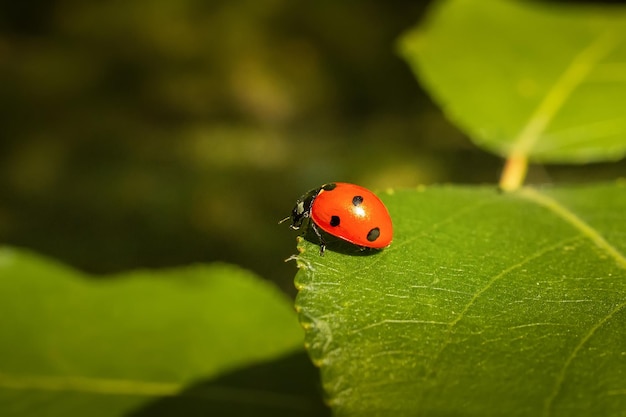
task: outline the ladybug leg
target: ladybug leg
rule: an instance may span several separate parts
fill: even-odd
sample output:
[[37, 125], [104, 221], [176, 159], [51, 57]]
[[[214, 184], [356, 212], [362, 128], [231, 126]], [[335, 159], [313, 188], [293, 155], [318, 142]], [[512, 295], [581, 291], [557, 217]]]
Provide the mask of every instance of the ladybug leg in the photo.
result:
[[313, 230], [317, 236], [319, 241], [320, 251], [320, 256], [324, 256], [325, 249], [326, 247], [326, 243], [317, 227], [314, 222], [310, 222]]

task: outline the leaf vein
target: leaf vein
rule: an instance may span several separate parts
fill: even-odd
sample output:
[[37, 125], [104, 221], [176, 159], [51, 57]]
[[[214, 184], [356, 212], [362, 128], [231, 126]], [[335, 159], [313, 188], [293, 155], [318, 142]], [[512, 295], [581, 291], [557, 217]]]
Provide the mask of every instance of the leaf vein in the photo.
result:
[[513, 142], [513, 154], [523, 156], [527, 155], [550, 123], [575, 89], [588, 77], [590, 72], [617, 43], [613, 31], [607, 31], [595, 39], [591, 44], [576, 55], [546, 94], [530, 117], [528, 121]]
[[533, 202], [548, 209], [568, 223], [577, 230], [584, 236], [590, 240], [614, 260], [621, 268], [626, 269], [626, 256], [604, 238], [600, 232], [595, 229], [574, 213], [554, 199], [532, 188], [526, 187], [520, 191], [520, 195]]
[[570, 237], [554, 244], [543, 248], [528, 256], [519, 262], [506, 268], [496, 275], [491, 278], [484, 287], [475, 292], [472, 298], [465, 306], [462, 311], [458, 314], [456, 318], [449, 323], [450, 329], [460, 322], [466, 313], [479, 298], [487, 291], [499, 280], [513, 271], [546, 254], [567, 244], [580, 239], [577, 237]]
[[222, 386], [199, 386], [185, 392], [185, 385], [180, 383], [157, 382], [138, 380], [114, 379], [72, 376], [22, 375], [9, 374], [0, 372], [0, 388], [16, 390], [30, 390], [85, 393], [108, 395], [127, 395], [151, 397], [190, 397], [213, 401], [219, 401], [237, 403], [264, 404], [280, 408], [295, 410], [308, 410], [308, 399], [298, 395], [281, 393], [270, 391]]
[[18, 375], [12, 375], [4, 373], [0, 373], [0, 387], [9, 389], [22, 390], [65, 391], [84, 392], [106, 394], [114, 394], [150, 396], [173, 396], [178, 394], [184, 386], [176, 383], [155, 382], [132, 380], [83, 377], [71, 376]]
[[428, 375], [433, 373], [436, 362], [446, 348], [451, 342], [451, 335], [455, 326], [464, 318], [466, 314], [476, 301], [498, 281], [511, 272], [522, 267], [532, 261], [550, 252], [579, 239], [579, 236], [574, 236], [560, 241], [552, 245], [544, 247], [515, 264], [508, 267], [492, 277], [488, 281], [484, 286], [474, 293], [474, 295], [453, 320], [447, 323], [447, 337], [441, 347], [433, 357]]
[[385, 319], [367, 325], [361, 328], [351, 331], [350, 334], [353, 335], [364, 331], [373, 328], [387, 324], [416, 324], [439, 325], [446, 325], [449, 323], [429, 320], [402, 319], [401, 319]]
[[544, 416], [548, 417], [551, 415], [555, 399], [558, 395], [563, 385], [567, 371], [576, 357], [583, 347], [603, 325], [609, 321], [613, 316], [626, 307], [626, 302], [623, 302], [611, 311], [590, 329], [579, 341], [565, 361], [562, 367], [557, 375], [553, 389], [544, 402]]

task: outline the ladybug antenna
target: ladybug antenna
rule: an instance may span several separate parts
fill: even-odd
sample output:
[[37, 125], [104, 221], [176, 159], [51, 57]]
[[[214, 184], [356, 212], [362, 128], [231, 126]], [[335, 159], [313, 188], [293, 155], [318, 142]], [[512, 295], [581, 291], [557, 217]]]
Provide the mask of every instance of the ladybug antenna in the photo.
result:
[[291, 216], [289, 216], [279, 221], [278, 224], [281, 224], [288, 220], [290, 220]]

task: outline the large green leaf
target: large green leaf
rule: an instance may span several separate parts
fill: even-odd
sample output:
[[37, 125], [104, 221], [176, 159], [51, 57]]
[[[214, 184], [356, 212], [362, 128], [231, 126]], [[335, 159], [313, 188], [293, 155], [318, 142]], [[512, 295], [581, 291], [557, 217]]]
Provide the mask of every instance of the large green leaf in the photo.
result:
[[625, 182], [573, 188], [522, 189], [507, 194], [494, 188], [435, 187], [401, 191], [382, 196], [394, 220], [395, 234], [392, 246], [379, 252], [367, 252], [338, 242], [330, 243], [324, 257], [320, 257], [313, 237], [300, 243], [297, 308], [306, 332], [306, 344], [315, 363], [321, 367], [323, 383], [337, 416], [457, 416], [626, 416], [626, 187]]
[[297, 392], [274, 392], [272, 382], [266, 381], [266, 388], [233, 385], [226, 376], [262, 362], [272, 361], [298, 350], [302, 343], [302, 332], [289, 300], [270, 284], [242, 269], [228, 265], [197, 266], [161, 271], [138, 271], [104, 279], [89, 277], [74, 270], [20, 250], [5, 247], [0, 250], [0, 416], [119, 416], [137, 412], [164, 398], [179, 398], [178, 406], [191, 397], [195, 408], [216, 402], [232, 412], [241, 404], [260, 410], [271, 410], [274, 416], [282, 412], [306, 414], [307, 404]]
[[620, 159], [626, 153], [626, 8], [622, 6], [580, 6], [547, 4], [540, 2], [501, 0], [440, 0], [422, 24], [402, 38], [401, 49], [418, 76], [451, 119], [464, 129], [476, 143], [503, 156], [523, 156], [535, 161], [574, 163]]

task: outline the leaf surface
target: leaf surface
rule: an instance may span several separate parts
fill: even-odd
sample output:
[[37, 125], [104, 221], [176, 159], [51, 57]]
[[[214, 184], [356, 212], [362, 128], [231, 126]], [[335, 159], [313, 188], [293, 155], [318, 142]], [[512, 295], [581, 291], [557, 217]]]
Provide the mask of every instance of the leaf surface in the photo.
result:
[[518, 155], [540, 162], [577, 163], [595, 161], [617, 160], [626, 154], [626, 8], [622, 6], [559, 5], [536, 2], [504, 0], [447, 0], [438, 2], [423, 23], [402, 38], [401, 51], [417, 75], [447, 115], [479, 145], [502, 156]]
[[315, 363], [321, 367], [323, 383], [337, 416], [430, 416], [453, 415], [476, 416], [623, 416], [626, 403], [626, 183], [620, 183], [571, 188], [524, 189], [504, 194], [493, 188], [436, 187], [400, 191], [381, 196], [393, 218], [395, 228], [393, 245], [380, 252], [365, 252], [338, 242], [329, 245], [325, 256], [320, 258], [316, 245], [304, 239], [300, 245], [297, 308], [306, 331], [306, 345]]
[[[201, 265], [161, 271], [137, 271], [106, 278], [94, 278], [25, 251], [5, 247], [0, 249], [0, 400], [0, 416], [50, 416], [65, 415], [113, 416], [128, 415], [158, 399], [185, 397], [189, 387], [297, 351], [302, 342], [302, 333], [289, 300], [271, 285], [245, 270], [227, 264]], [[250, 403], [275, 410], [293, 407], [302, 413], [297, 396], [254, 389], [242, 390], [227, 385], [214, 384], [189, 396], [198, 404], [216, 402], [229, 405], [231, 410], [241, 403]]]

